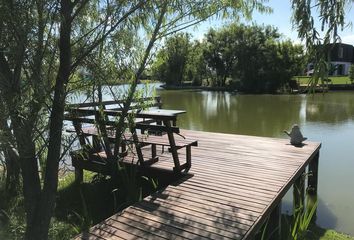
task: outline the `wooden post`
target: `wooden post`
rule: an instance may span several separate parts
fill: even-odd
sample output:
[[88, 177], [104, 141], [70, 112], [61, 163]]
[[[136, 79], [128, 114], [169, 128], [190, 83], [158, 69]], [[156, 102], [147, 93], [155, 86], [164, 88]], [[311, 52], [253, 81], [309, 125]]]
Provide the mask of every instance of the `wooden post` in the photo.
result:
[[163, 108], [162, 107], [162, 104], [161, 97], [159, 96], [155, 98], [156, 101], [159, 109]]
[[98, 152], [99, 150], [100, 152], [102, 148], [101, 147], [99, 137], [94, 135], [93, 137], [92, 135], [92, 141], [93, 149]]
[[155, 158], [157, 156], [156, 145], [157, 144], [151, 144], [152, 158]]
[[170, 145], [170, 149], [172, 154], [175, 167], [173, 168], [174, 170], [174, 172], [179, 173], [180, 171], [180, 164], [177, 150], [175, 141], [172, 130], [171, 129], [171, 124], [169, 120], [164, 120], [163, 122], [166, 127], [166, 130], [168, 137]]
[[[309, 165], [309, 170], [308, 185], [307, 190], [309, 201], [309, 208], [312, 208], [315, 203], [317, 202], [318, 182], [318, 176], [319, 156], [319, 151], [310, 162]], [[313, 216], [311, 221], [314, 223], [316, 222], [317, 216], [317, 210], [316, 210]]]
[[319, 151], [310, 162], [309, 165], [309, 172], [310, 174], [308, 178], [308, 194], [311, 195], [317, 195], [318, 185], [318, 175], [319, 157]]
[[128, 144], [124, 141], [126, 140], [122, 140], [121, 145], [121, 153], [122, 155], [120, 156], [124, 157], [128, 155], [127, 150], [126, 144]]
[[[158, 109], [162, 109], [162, 104], [161, 97], [159, 96], [155, 98], [158, 105]], [[156, 123], [158, 125], [162, 125], [162, 121], [161, 120], [157, 120]]]
[[186, 171], [188, 171], [191, 167], [191, 146], [189, 145], [187, 146], [186, 147], [186, 164], [187, 162]]
[[279, 202], [279, 203], [272, 212], [269, 217], [269, 218], [266, 229], [266, 238], [264, 239], [280, 240], [281, 238], [281, 202]]
[[78, 185], [79, 184], [83, 182], [83, 169], [81, 168], [75, 167], [75, 181]]
[[83, 155], [81, 150], [81, 152], [77, 151], [73, 152], [70, 152], [71, 159], [72, 161], [72, 165], [74, 166], [75, 172], [75, 183], [78, 184], [82, 183], [83, 181], [83, 169], [80, 165], [80, 161], [81, 163], [83, 160]]
[[85, 137], [82, 131], [82, 124], [79, 122], [75, 120], [72, 121], [72, 122], [76, 132], [79, 142], [82, 148], [86, 143], [85, 138]]
[[134, 143], [136, 150], [137, 156], [138, 154], [138, 159], [142, 167], [143, 166], [145, 165], [143, 156], [141, 148], [141, 145], [138, 138], [137, 133], [135, 128], [131, 129], [131, 131]]
[[293, 186], [293, 206], [294, 214], [293, 212], [294, 216], [296, 212], [303, 211], [304, 209], [305, 192], [304, 189], [304, 181], [303, 174], [301, 174], [295, 182]]

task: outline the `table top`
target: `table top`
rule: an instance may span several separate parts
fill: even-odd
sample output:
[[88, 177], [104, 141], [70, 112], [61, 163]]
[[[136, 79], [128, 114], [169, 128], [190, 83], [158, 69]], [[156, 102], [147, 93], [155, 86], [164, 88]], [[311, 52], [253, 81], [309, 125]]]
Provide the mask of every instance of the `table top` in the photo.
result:
[[[154, 119], [167, 120], [171, 119], [172, 120], [176, 119], [178, 115], [186, 113], [186, 111], [184, 110], [161, 109], [160, 109], [146, 109], [148, 110], [144, 110], [136, 112], [136, 117], [139, 118], [150, 118]], [[85, 114], [86, 115], [94, 115], [96, 114], [98, 110], [96, 109], [89, 109], [85, 108], [87, 109], [77, 109], [77, 111]], [[109, 116], [118, 116], [122, 112], [115, 109], [105, 109], [104, 112]]]
[[137, 117], [155, 116], [166, 117], [176, 117], [177, 115], [186, 113], [186, 111], [184, 110], [179, 110], [161, 109], [147, 109], [149, 110], [144, 110], [137, 113]]

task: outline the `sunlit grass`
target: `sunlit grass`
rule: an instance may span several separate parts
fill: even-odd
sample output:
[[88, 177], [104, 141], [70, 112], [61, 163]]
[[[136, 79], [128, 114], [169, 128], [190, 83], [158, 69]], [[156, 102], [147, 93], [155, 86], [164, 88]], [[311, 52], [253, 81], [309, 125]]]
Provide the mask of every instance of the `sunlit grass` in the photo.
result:
[[321, 228], [317, 226], [311, 224], [309, 229], [312, 234], [309, 234], [308, 238], [306, 239], [311, 240], [354, 240], [354, 238], [348, 235], [341, 233], [337, 232], [333, 230]]
[[[327, 83], [329, 84], [351, 84], [351, 83], [348, 76], [331, 76], [327, 78], [331, 80], [332, 81]], [[295, 76], [293, 79], [297, 80], [300, 84], [301, 85], [307, 85], [309, 83], [310, 77], [308, 76]]]

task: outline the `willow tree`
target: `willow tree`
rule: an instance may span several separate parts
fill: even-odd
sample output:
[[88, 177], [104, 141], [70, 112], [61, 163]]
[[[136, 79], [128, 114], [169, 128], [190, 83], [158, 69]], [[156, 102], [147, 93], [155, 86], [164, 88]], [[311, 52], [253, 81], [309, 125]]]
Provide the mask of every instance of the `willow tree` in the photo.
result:
[[[122, 132], [125, 118], [133, 97], [139, 78], [150, 58], [155, 43], [168, 35], [194, 25], [212, 16], [227, 17], [250, 16], [253, 9], [265, 11], [261, 0], [243, 1], [199, 1], [177, 0], [172, 1], [122, 0], [89, 1], [69, 0], [14, 0], [0, 2], [0, 108], [2, 112], [0, 121], [1, 149], [9, 152], [14, 156], [8, 159], [19, 164], [23, 185], [23, 192], [26, 215], [26, 228], [25, 239], [47, 239], [50, 221], [55, 203], [58, 181], [59, 160], [62, 153], [61, 147], [64, 109], [69, 87], [80, 67], [85, 67], [85, 61], [90, 57], [101, 57], [94, 52], [109, 41], [113, 42], [123, 36], [126, 30], [134, 32], [146, 42], [141, 51], [132, 57], [129, 53], [135, 48], [124, 48], [124, 44], [116, 46], [127, 52], [128, 59], [117, 59], [117, 62], [129, 62], [131, 86], [124, 107], [123, 113], [119, 120], [118, 132]], [[117, 148], [121, 140], [121, 135], [117, 134]], [[39, 161], [43, 162], [43, 168], [39, 168]]]
[[341, 42], [340, 33], [346, 27], [352, 23], [350, 23], [345, 21], [347, 12], [353, 6], [354, 0], [292, 0], [293, 16], [293, 22], [294, 26], [298, 32], [298, 37], [304, 41], [306, 49], [314, 64], [314, 72], [310, 82], [312, 88], [317, 85], [318, 81], [324, 83], [324, 81], [328, 76], [330, 66], [327, 61], [331, 43]]

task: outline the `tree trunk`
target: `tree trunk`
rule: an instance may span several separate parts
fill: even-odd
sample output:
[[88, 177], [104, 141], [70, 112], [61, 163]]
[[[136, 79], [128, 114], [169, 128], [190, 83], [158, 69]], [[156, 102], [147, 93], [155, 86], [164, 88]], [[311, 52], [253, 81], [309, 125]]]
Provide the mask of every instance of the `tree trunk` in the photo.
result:
[[[12, 131], [9, 126], [4, 103], [2, 102], [0, 105], [0, 112], [4, 113], [0, 118], [0, 131], [2, 131], [4, 136], [6, 136], [2, 143], [3, 145], [0, 150], [4, 153], [5, 162], [6, 168], [6, 177], [5, 186], [6, 192], [8, 196], [13, 196], [17, 195], [20, 185], [20, 165], [18, 152], [14, 149], [15, 145], [14, 140], [11, 136], [12, 136]], [[0, 101], [5, 101], [1, 98], [0, 96]]]
[[134, 97], [135, 92], [138, 84], [139, 79], [142, 73], [146, 66], [147, 61], [150, 55], [151, 50], [155, 42], [166, 12], [167, 10], [168, 0], [161, 6], [160, 14], [152, 35], [148, 45], [145, 50], [144, 56], [140, 65], [135, 75], [132, 83], [130, 87], [126, 101], [124, 102], [124, 106], [116, 128], [116, 134], [114, 150], [114, 159], [119, 159], [119, 148], [121, 145], [122, 140], [122, 136], [124, 132], [124, 122]]
[[29, 220], [27, 224], [25, 239], [31, 240], [44, 239], [48, 239], [48, 234], [49, 226], [55, 204], [55, 200], [57, 191], [59, 162], [61, 148], [61, 144], [66, 92], [65, 87], [68, 82], [71, 72], [71, 31], [72, 21], [71, 16], [73, 8], [72, 1], [62, 0], [60, 10], [61, 16], [60, 37], [59, 41], [60, 57], [60, 63], [54, 91], [54, 99], [52, 105], [52, 109], [50, 117], [49, 134], [48, 153], [46, 163], [46, 169], [44, 179], [43, 189], [38, 200], [35, 204], [36, 208], [36, 212], [32, 212]]
[[19, 153], [19, 161], [20, 163], [23, 181], [23, 191], [24, 199], [26, 214], [26, 239], [32, 239], [27, 237], [28, 236], [36, 235], [31, 227], [36, 224], [36, 219], [35, 217], [38, 213], [38, 204], [41, 194], [41, 187], [39, 174], [38, 169], [38, 162], [35, 156], [35, 145], [32, 138], [31, 130], [20, 124], [21, 127], [15, 127], [14, 130], [16, 136]]
[[6, 147], [4, 151], [5, 160], [6, 168], [6, 178], [5, 187], [7, 195], [11, 197], [17, 195], [20, 187], [20, 170], [19, 157], [17, 153], [12, 149], [8, 147]]
[[227, 76], [226, 74], [225, 74], [222, 79], [221, 83], [221, 87], [225, 87]]

